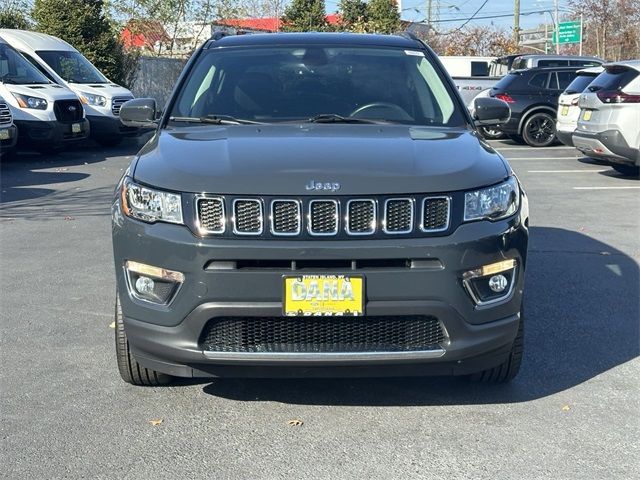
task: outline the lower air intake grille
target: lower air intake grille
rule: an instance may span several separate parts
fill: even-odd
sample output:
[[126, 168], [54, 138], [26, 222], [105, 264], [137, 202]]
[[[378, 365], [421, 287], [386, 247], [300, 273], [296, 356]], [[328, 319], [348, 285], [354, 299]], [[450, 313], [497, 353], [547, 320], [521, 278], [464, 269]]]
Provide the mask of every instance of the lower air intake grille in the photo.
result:
[[203, 331], [201, 338], [201, 348], [208, 351], [223, 352], [348, 352], [417, 351], [438, 349], [445, 340], [445, 335], [441, 325], [437, 318], [430, 316], [375, 316], [369, 317], [223, 317], [210, 320]]
[[449, 205], [450, 201], [448, 197], [433, 197], [424, 199], [423, 210], [423, 215], [421, 227], [424, 232], [433, 232], [447, 230], [449, 223]]

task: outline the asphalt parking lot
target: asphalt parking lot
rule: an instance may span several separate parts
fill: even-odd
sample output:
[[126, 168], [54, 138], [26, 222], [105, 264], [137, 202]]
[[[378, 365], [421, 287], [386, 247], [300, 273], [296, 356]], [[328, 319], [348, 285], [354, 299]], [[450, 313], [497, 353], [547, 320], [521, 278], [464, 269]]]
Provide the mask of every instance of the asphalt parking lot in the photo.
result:
[[[135, 388], [120, 381], [115, 362], [112, 322], [115, 285], [111, 249], [109, 205], [113, 187], [139, 146], [132, 142], [106, 150], [95, 147], [48, 156], [22, 155], [1, 164], [0, 240], [1, 316], [1, 475], [5, 478], [426, 478], [633, 478], [640, 458], [639, 341], [640, 182], [580, 156], [574, 149], [563, 147], [536, 149], [498, 140], [490, 143], [509, 159], [529, 194], [531, 213], [531, 242], [527, 275], [525, 360], [519, 377], [509, 386], [472, 385], [461, 379], [222, 380], [184, 383], [164, 388]], [[300, 419], [303, 425], [291, 426], [287, 422]]]

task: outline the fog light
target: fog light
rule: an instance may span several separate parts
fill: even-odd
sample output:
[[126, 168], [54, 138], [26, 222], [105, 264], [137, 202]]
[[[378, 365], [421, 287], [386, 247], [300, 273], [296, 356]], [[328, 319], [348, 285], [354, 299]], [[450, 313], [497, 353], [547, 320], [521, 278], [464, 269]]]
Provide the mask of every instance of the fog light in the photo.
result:
[[135, 285], [136, 290], [141, 294], [148, 295], [152, 294], [155, 286], [155, 282], [149, 277], [141, 276], [136, 280]]
[[131, 296], [137, 299], [157, 304], [166, 305], [170, 303], [183, 283], [185, 278], [183, 273], [128, 260], [125, 264], [125, 271], [127, 278], [128, 288]]
[[508, 284], [507, 278], [502, 274], [492, 276], [489, 280], [489, 286], [492, 291], [499, 293], [504, 291]]

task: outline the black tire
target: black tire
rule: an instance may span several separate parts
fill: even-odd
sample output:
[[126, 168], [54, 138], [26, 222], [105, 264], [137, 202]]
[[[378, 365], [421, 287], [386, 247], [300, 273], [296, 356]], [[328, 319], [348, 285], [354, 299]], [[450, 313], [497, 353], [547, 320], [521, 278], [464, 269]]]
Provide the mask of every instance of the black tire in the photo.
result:
[[521, 133], [525, 143], [532, 147], [548, 147], [556, 141], [556, 133], [555, 120], [549, 113], [543, 112], [537, 112], [527, 117], [523, 125]]
[[611, 167], [615, 170], [623, 175], [627, 176], [636, 177], [640, 176], [640, 167], [636, 166], [616, 164], [612, 164]]
[[514, 134], [509, 134], [508, 137], [513, 141], [516, 143], [524, 145], [525, 143], [524, 138], [523, 140], [522, 136]]
[[483, 138], [490, 140], [494, 140], [503, 138], [506, 135], [500, 130], [495, 128], [489, 127], [481, 127], [479, 130]]
[[140, 386], [157, 386], [169, 384], [173, 379], [170, 375], [164, 374], [144, 367], [137, 362], [131, 353], [124, 326], [123, 318], [118, 296], [116, 296], [115, 313], [115, 334], [116, 354], [119, 373], [124, 381], [133, 385]]
[[521, 311], [520, 321], [517, 335], [514, 340], [510, 354], [505, 362], [495, 367], [470, 375], [470, 380], [475, 382], [490, 383], [508, 383], [516, 377], [520, 369], [523, 355], [524, 339], [524, 312]]

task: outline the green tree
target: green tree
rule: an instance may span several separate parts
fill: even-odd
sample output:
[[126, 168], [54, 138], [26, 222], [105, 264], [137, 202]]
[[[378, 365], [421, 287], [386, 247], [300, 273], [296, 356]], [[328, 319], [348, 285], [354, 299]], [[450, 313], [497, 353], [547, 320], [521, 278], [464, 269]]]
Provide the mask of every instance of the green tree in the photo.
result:
[[394, 33], [400, 30], [400, 14], [395, 0], [370, 0], [367, 5], [367, 30], [371, 32], [389, 34]]
[[324, 0], [292, 0], [291, 4], [285, 9], [285, 13], [282, 19], [283, 23], [282, 29], [285, 31], [325, 31], [329, 29], [326, 21], [325, 4]]
[[30, 21], [26, 13], [28, 9], [26, 0], [4, 0], [2, 6], [0, 6], [0, 28], [17, 29], [21, 29], [25, 30], [30, 28]]
[[367, 18], [367, 3], [363, 0], [341, 0], [338, 7], [341, 18], [341, 28], [350, 31], [357, 31], [362, 24], [366, 22]]
[[32, 16], [35, 21], [37, 30], [63, 39], [72, 45], [109, 78], [113, 81], [126, 85], [131, 77], [131, 70], [136, 68], [133, 64], [135, 59], [127, 54], [114, 26], [106, 14], [105, 2], [101, 0], [35, 0]]

